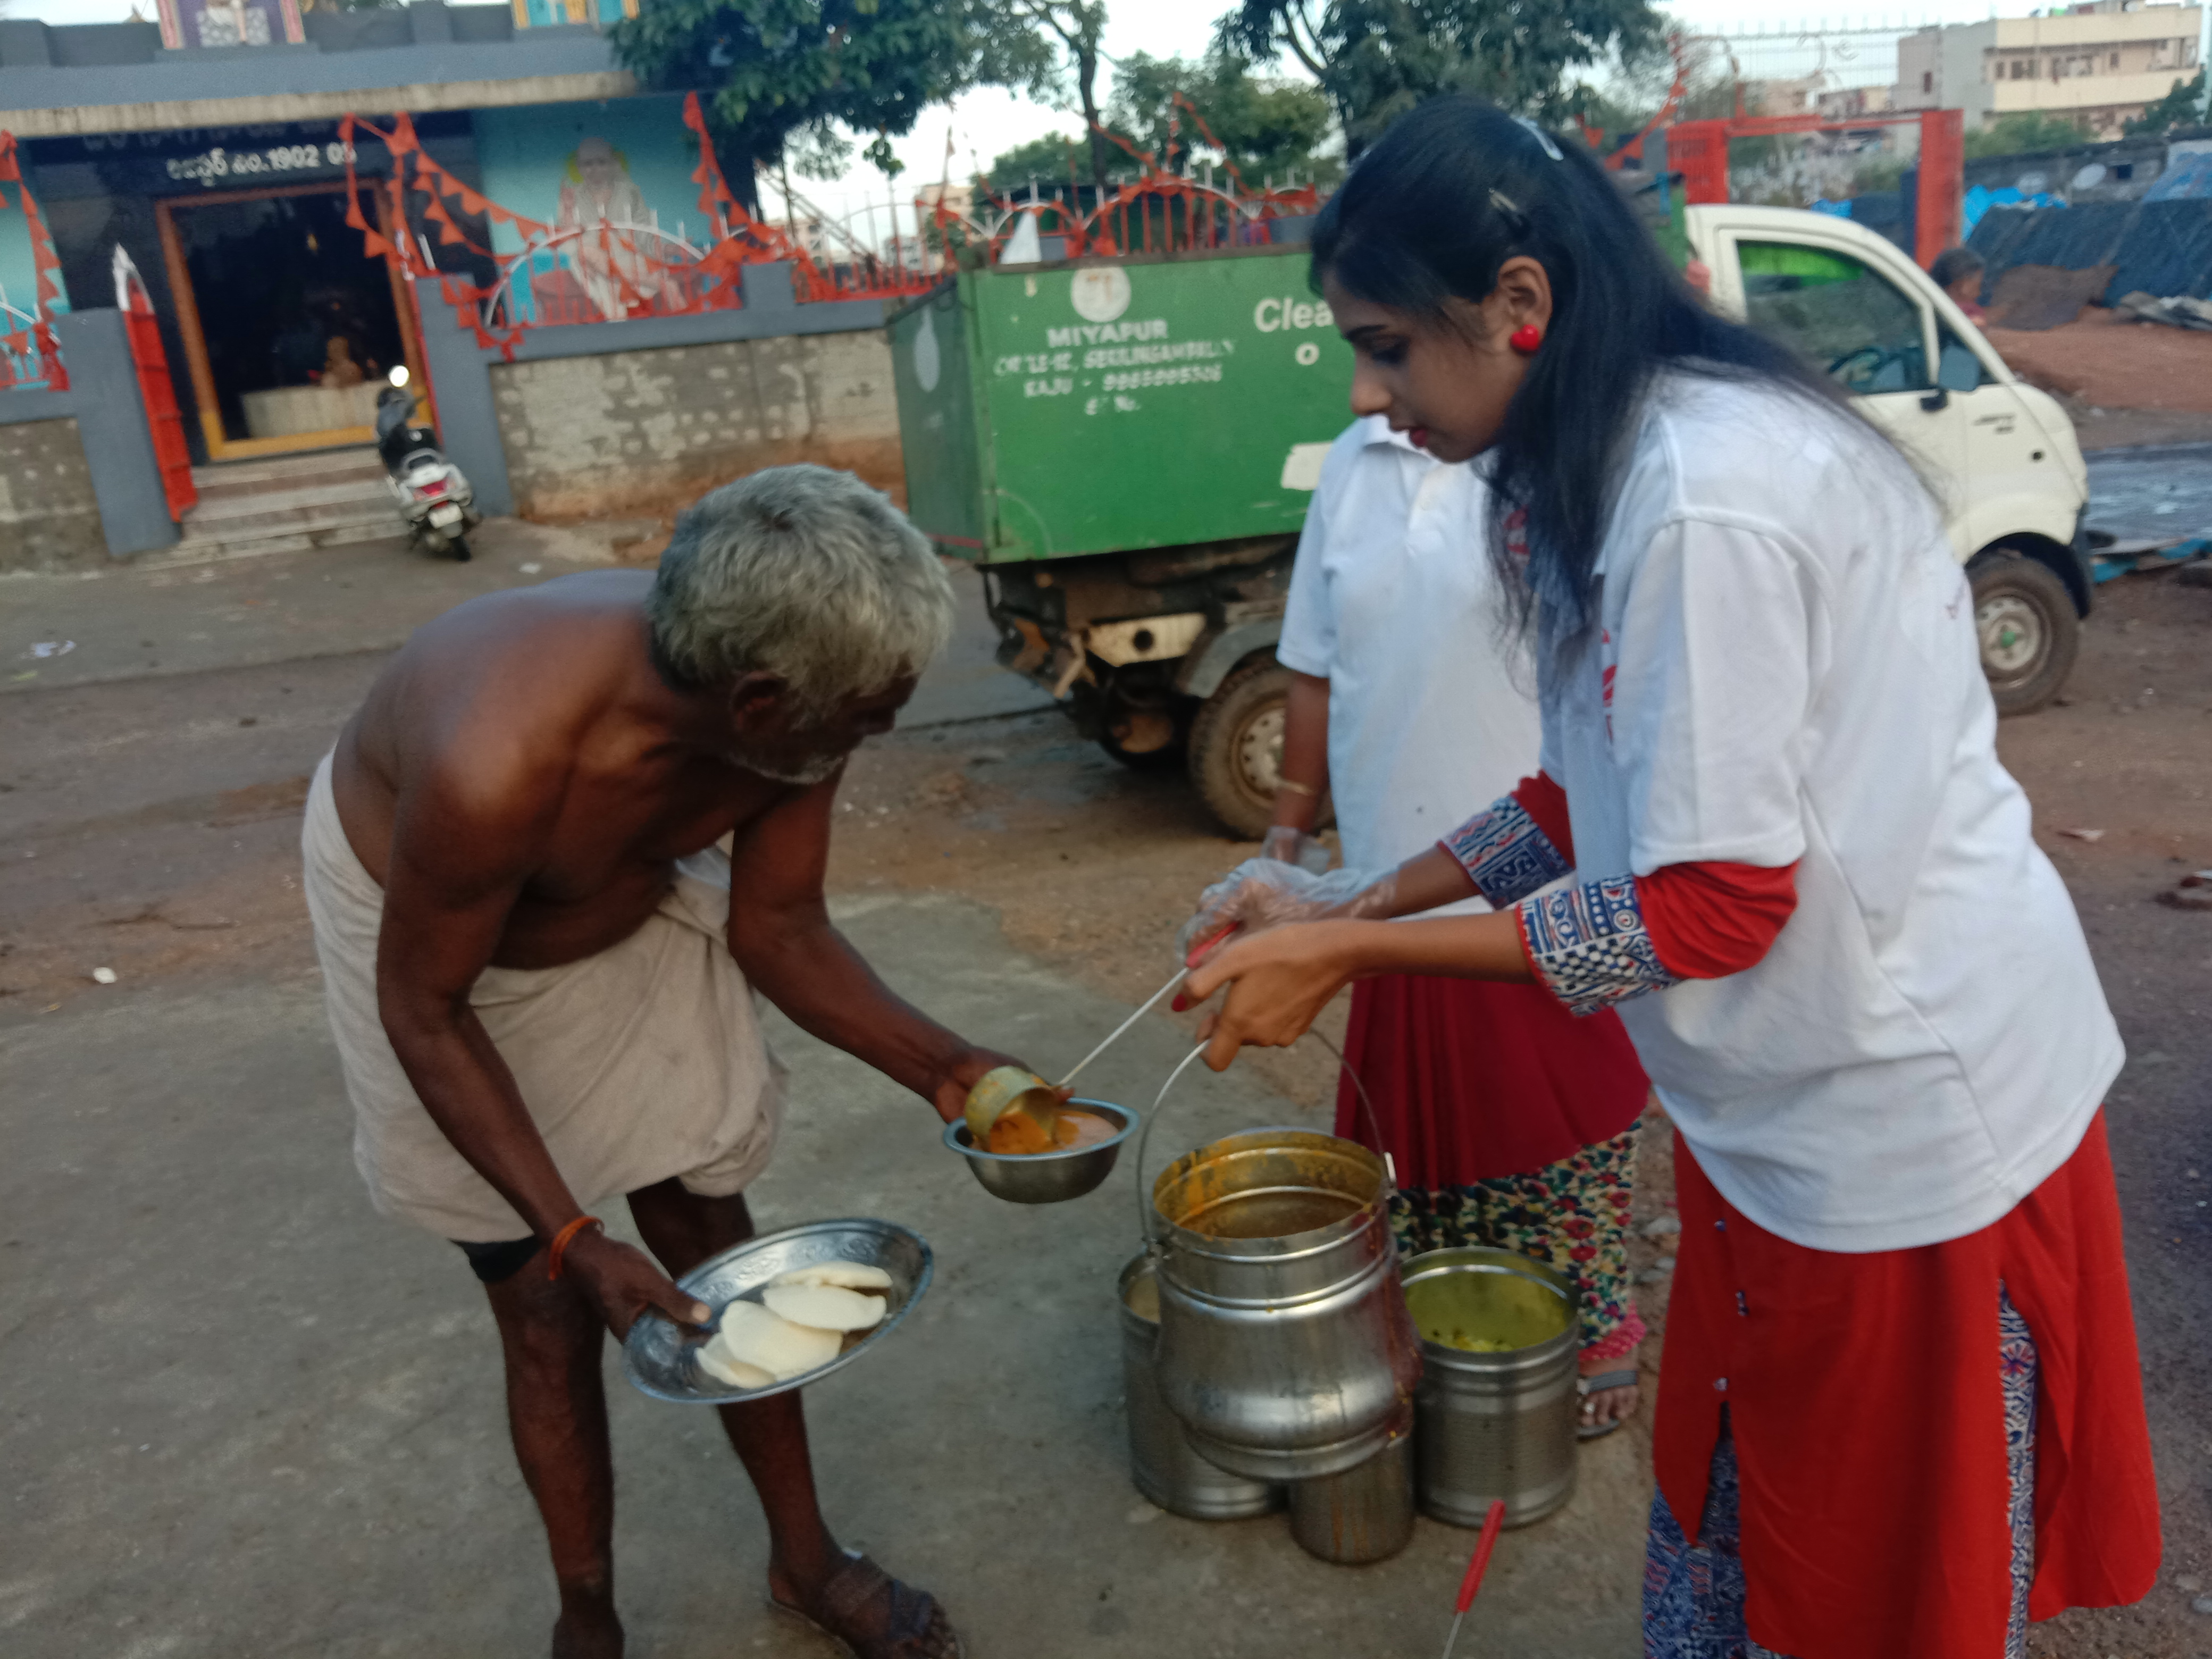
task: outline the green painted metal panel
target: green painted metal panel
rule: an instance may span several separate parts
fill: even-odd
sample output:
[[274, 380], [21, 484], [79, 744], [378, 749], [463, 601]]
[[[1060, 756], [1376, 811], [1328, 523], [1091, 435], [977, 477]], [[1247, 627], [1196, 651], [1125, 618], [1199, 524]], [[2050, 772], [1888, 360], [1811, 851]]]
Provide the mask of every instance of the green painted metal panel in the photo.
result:
[[[891, 330], [911, 513], [946, 550], [994, 562], [1039, 559], [1294, 532], [1302, 526], [1326, 447], [1349, 422], [1350, 352], [1308, 285], [1303, 250], [1091, 262], [1054, 268], [961, 273], [957, 307], [933, 300], [899, 318]], [[933, 349], [938, 384], [923, 386]], [[947, 349], [955, 325], [963, 350]]]
[[981, 556], [986, 547], [982, 436], [974, 392], [975, 331], [969, 319], [973, 291], [948, 283], [896, 316], [890, 330], [907, 483], [908, 517], [939, 545], [969, 556]]

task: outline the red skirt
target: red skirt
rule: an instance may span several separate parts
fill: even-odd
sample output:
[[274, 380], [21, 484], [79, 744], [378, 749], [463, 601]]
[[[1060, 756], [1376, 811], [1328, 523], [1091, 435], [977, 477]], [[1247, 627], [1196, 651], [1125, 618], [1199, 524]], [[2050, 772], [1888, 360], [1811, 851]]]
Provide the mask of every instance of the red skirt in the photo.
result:
[[2038, 1358], [2032, 1617], [2137, 1601], [2154, 1584], [2160, 1548], [2158, 1507], [2113, 1177], [2101, 1112], [2069, 1160], [2002, 1220], [1965, 1237], [1918, 1249], [1852, 1255], [1808, 1250], [1756, 1226], [1718, 1195], [1678, 1133], [1674, 1169], [1683, 1232], [1670, 1297], [1655, 1430], [1656, 1474], [1669, 1509], [1694, 1543], [1724, 1405], [1738, 1456], [1747, 1634], [1763, 1647], [1802, 1659], [2001, 1659], [2011, 1596], [2006, 1423], [1998, 1364], [2000, 1285], [2030, 1328]]
[[[1346, 1058], [1365, 1084], [1401, 1187], [1435, 1189], [1535, 1170], [1626, 1131], [1645, 1105], [1648, 1083], [1623, 1026], [1611, 1011], [1577, 1019], [1540, 987], [1438, 976], [1383, 975], [1354, 984]], [[1373, 1141], [1352, 1083], [1346, 1078], [1340, 1085], [1335, 1133], [1365, 1145]]]

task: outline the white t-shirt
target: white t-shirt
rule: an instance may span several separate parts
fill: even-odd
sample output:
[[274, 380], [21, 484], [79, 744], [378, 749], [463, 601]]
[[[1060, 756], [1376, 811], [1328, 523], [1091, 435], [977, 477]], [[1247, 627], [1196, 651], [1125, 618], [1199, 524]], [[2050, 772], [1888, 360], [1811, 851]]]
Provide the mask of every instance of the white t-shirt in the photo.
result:
[[1577, 650], [1547, 638], [1541, 653], [1546, 769], [1566, 788], [1580, 880], [1702, 860], [1796, 867], [1796, 909], [1763, 961], [1739, 975], [1680, 983], [1618, 1008], [1665, 1105], [1721, 1193], [1759, 1225], [1807, 1247], [1850, 1253], [1915, 1247], [1960, 1237], [1999, 1219], [2071, 1155], [2124, 1059], [2069, 895], [2030, 836], [2030, 804], [1994, 752], [1996, 712], [1979, 666], [1973, 600], [1933, 507], [1883, 446], [1839, 416], [1767, 388], [1674, 375], [1653, 392], [1602, 545], [1600, 628]]
[[[1531, 651], [1509, 627], [1486, 548], [1486, 487], [1471, 465], [1442, 464], [1371, 416], [1356, 422], [1331, 447], [1300, 541], [1277, 657], [1286, 667], [1330, 680], [1328, 770], [1346, 868], [1382, 871], [1422, 852], [1535, 769], [1540, 732]], [[1454, 910], [1490, 908], [1473, 898]]]

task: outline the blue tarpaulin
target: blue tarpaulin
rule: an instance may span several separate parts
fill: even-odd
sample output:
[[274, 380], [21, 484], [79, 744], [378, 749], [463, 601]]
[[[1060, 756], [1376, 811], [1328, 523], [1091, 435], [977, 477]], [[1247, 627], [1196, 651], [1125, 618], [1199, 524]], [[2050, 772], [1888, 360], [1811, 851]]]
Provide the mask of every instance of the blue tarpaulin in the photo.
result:
[[2172, 158], [2168, 167], [2144, 194], [2142, 200], [2154, 203], [2171, 200], [2212, 198], [2212, 153], [2186, 153]]
[[2037, 208], [2069, 205], [2062, 199], [2043, 191], [2029, 198], [2016, 188], [2008, 186], [1993, 191], [1978, 185], [1965, 191], [1961, 204], [1961, 235], [1971, 239], [1981, 219], [1992, 206]]
[[2163, 297], [2184, 294], [2202, 299], [2212, 295], [2212, 196], [2186, 196], [2172, 199], [2084, 204], [2063, 211], [1990, 209], [1983, 214], [1967, 244], [1986, 261], [1985, 299], [2003, 270], [2024, 264], [2081, 270], [2108, 264], [2118, 268], [2101, 297], [2107, 305], [2130, 292], [2142, 291]]

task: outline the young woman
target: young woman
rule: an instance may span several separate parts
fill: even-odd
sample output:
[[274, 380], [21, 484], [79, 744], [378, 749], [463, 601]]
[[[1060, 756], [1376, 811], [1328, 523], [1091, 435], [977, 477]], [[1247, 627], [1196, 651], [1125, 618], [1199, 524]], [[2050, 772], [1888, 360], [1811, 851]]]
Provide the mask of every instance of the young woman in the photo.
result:
[[[1371, 870], [1419, 851], [1534, 766], [1540, 741], [1532, 659], [1486, 561], [1468, 554], [1480, 544], [1488, 493], [1473, 465], [1443, 463], [1371, 415], [1343, 433], [1327, 458], [1299, 545], [1277, 659], [1296, 674], [1286, 714], [1282, 787], [1263, 854], [1297, 863], [1324, 793], [1332, 794], [1346, 866]], [[1540, 988], [1441, 976], [1379, 975], [1355, 987], [1346, 1054], [1367, 1088], [1401, 1186], [1392, 1218], [1402, 1253], [1477, 1243], [1547, 1259], [1577, 1283], [1581, 1305], [1582, 1435], [1592, 1438], [1617, 1428], [1638, 1403], [1636, 1349], [1645, 1332], [1632, 1300], [1627, 1249], [1637, 1131], [1648, 1087], [1626, 1035], [1611, 1012], [1580, 1022]], [[1364, 1144], [1374, 1139], [1349, 1081], [1339, 1091], [1337, 1132]], [[1469, 897], [1457, 909], [1479, 913], [1490, 906]]]
[[[2064, 886], [2031, 840], [2027, 801], [1997, 762], [1969, 590], [1921, 482], [1811, 369], [1696, 302], [1597, 167], [1578, 150], [1469, 100], [1421, 106], [1363, 157], [1315, 227], [1314, 269], [1358, 359], [1354, 401], [1449, 461], [1482, 455], [1500, 514], [1525, 513], [1527, 557], [1516, 562], [1495, 523], [1489, 545], [1532, 599], [1544, 731], [1540, 774], [1327, 918], [1231, 940], [1192, 977], [1195, 999], [1229, 986], [1208, 1059], [1293, 1039], [1344, 982], [1384, 971], [1536, 983], [1573, 1011], [1616, 1006], [1678, 1131], [1676, 1178], [1684, 1228], [1661, 1373], [1645, 1606], [1647, 1655], [1784, 1654], [1801, 1659], [1992, 1659], [2024, 1651], [2027, 1618], [2139, 1598], [2155, 1579], [2159, 1523], [2117, 1209], [2100, 1103], [2123, 1053]], [[1495, 913], [1382, 924], [1479, 890]]]

